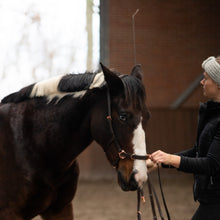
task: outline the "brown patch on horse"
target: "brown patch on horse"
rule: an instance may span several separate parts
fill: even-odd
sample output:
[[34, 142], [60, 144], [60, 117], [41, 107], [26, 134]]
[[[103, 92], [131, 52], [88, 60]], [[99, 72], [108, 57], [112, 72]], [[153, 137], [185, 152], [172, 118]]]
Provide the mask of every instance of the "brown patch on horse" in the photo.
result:
[[118, 165], [118, 173], [119, 171], [122, 175], [123, 173], [123, 177], [126, 182], [129, 183], [131, 175], [133, 171], [133, 160], [127, 159], [123, 159], [125, 160], [120, 160], [119, 164]]

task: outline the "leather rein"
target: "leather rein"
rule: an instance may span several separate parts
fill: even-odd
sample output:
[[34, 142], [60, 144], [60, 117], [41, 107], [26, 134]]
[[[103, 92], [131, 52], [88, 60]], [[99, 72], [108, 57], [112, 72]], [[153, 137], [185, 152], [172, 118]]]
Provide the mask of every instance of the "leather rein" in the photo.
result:
[[[127, 159], [136, 160], [134, 159], [141, 160], [146, 160], [150, 158], [150, 154], [142, 155], [133, 154], [129, 153], [124, 150], [123, 150], [116, 137], [113, 127], [112, 123], [111, 106], [111, 102], [109, 89], [107, 86], [107, 112], [108, 114], [106, 118], [108, 122], [112, 138], [111, 139], [107, 145], [107, 149], [104, 151], [107, 151], [112, 143], [116, 146], [118, 153], [118, 159], [112, 163], [115, 168], [117, 166], [120, 159], [122, 160]], [[159, 201], [155, 190], [150, 181], [149, 174], [148, 177], [148, 187], [151, 205], [152, 209], [153, 219], [157, 220], [157, 218], [155, 208], [153, 195], [155, 198], [156, 202], [160, 216], [161, 219], [164, 220], [164, 218], [161, 210]], [[143, 194], [143, 189], [139, 188], [137, 190], [137, 220], [141, 220], [140, 202], [142, 198], [143, 203], [145, 203], [144, 192]], [[158, 175], [160, 188], [164, 206], [165, 208], [168, 220], [170, 220], [170, 217], [165, 200], [162, 188], [159, 170], [159, 165], [158, 167]]]

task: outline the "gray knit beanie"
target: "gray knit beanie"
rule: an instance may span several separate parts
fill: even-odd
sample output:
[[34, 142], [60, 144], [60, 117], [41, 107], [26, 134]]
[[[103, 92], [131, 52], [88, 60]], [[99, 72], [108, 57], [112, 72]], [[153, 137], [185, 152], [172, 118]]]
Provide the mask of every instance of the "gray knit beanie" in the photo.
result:
[[204, 61], [203, 60], [202, 67], [209, 76], [220, 86], [220, 64], [217, 62], [215, 57], [213, 56], [211, 56], [208, 58]]

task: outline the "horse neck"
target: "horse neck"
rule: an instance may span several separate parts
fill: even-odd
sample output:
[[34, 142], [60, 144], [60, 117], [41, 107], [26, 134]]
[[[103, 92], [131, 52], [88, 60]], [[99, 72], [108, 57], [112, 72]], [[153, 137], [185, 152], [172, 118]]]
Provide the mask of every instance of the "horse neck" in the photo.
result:
[[67, 99], [67, 103], [61, 108], [63, 108], [61, 112], [61, 128], [63, 132], [64, 132], [70, 146], [69, 147], [73, 149], [73, 153], [76, 158], [92, 141], [92, 137], [90, 131], [90, 106], [85, 101], [73, 102], [72, 100], [68, 101]]
[[[48, 128], [52, 134], [51, 136], [46, 138], [47, 142], [49, 142], [49, 145], [45, 142], [42, 141], [42, 145], [46, 145], [46, 154], [50, 155], [52, 151], [55, 158], [59, 158], [59, 160], [55, 160], [55, 165], [54, 162], [50, 165], [52, 166], [65, 167], [72, 163], [83, 150], [92, 142], [94, 138], [92, 135], [91, 121], [94, 110], [97, 106], [97, 102], [100, 102], [100, 93], [97, 95], [92, 93], [87, 95], [81, 99], [74, 99], [71, 97], [67, 97], [60, 101], [56, 104], [49, 103], [47, 106], [43, 107], [43, 111], [40, 116], [42, 121], [36, 122], [38, 126], [45, 130], [41, 132], [46, 135]], [[40, 115], [36, 115], [36, 119], [37, 117]], [[55, 127], [52, 125], [55, 124]], [[52, 121], [52, 123], [49, 122]]]
[[95, 103], [92, 107], [90, 117], [91, 115], [90, 121], [91, 133], [93, 140], [95, 140], [103, 149], [105, 151], [106, 142], [108, 142], [111, 138], [112, 140], [112, 133], [111, 133], [107, 118], [108, 114], [108, 110], [107, 93], [106, 89], [104, 89], [100, 92], [98, 92]]

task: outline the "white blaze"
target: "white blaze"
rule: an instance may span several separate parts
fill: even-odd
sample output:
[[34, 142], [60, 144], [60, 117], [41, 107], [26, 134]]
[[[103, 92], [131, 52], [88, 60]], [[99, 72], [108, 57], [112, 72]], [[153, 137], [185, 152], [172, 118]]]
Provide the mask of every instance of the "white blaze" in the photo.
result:
[[[134, 134], [132, 142], [133, 142], [134, 154], [141, 155], [146, 155], [146, 147], [145, 136], [145, 132], [142, 126], [142, 119], [134, 131]], [[146, 161], [144, 160], [135, 160], [133, 170], [136, 171], [135, 178], [135, 179], [140, 187], [142, 186], [145, 181], [146, 183], [147, 177], [147, 170]]]

